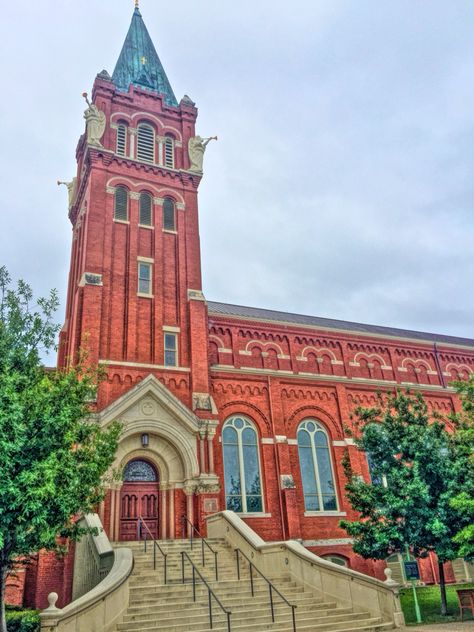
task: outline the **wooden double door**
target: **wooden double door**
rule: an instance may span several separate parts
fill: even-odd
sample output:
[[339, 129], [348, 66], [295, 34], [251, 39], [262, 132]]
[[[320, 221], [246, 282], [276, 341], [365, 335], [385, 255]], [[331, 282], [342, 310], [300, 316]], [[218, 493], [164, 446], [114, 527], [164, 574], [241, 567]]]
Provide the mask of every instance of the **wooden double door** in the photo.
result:
[[[120, 532], [119, 536], [121, 541], [134, 541], [138, 539], [138, 519], [141, 517], [147, 528], [147, 537], [159, 538], [159, 488], [158, 477], [154, 476], [155, 480], [127, 480], [127, 469], [135, 472], [135, 476], [129, 475], [129, 478], [137, 478], [136, 473], [139, 468], [135, 467], [127, 468], [125, 469], [125, 480], [122, 486], [120, 504]], [[139, 465], [135, 460], [131, 465]]]

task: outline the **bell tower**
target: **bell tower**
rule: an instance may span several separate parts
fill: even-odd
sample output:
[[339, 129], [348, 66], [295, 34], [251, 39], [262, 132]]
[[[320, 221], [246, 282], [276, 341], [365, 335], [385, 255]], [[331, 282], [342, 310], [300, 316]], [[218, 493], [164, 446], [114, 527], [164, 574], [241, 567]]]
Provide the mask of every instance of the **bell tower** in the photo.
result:
[[202, 176], [203, 155], [209, 139], [203, 139], [194, 133], [198, 110], [187, 95], [178, 103], [137, 5], [128, 32], [112, 77], [104, 70], [96, 77], [90, 99], [87, 94], [86, 129], [77, 146], [77, 175], [69, 186], [69, 215], [73, 229], [73, 238], [65, 321], [60, 340], [59, 366], [74, 363], [80, 349], [87, 350], [89, 362], [106, 367], [107, 379], [101, 386], [97, 402], [100, 410], [152, 373], [184, 404], [199, 415], [199, 410], [212, 414], [209, 392], [207, 309], [202, 292], [198, 211], [198, 189]]

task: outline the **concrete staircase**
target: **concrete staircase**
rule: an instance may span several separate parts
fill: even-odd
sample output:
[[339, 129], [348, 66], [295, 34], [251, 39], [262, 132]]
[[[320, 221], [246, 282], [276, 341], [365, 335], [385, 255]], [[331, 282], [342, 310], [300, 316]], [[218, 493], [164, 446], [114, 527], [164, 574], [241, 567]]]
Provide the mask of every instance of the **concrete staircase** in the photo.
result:
[[[293, 632], [291, 609], [277, 595], [273, 594], [275, 619], [272, 624], [268, 583], [254, 574], [254, 597], [251, 596], [249, 567], [245, 559], [241, 559], [241, 580], [237, 579], [235, 552], [222, 540], [208, 539], [213, 549], [218, 551], [219, 579], [215, 580], [214, 555], [205, 547], [205, 566], [202, 565], [201, 540], [195, 540], [192, 550], [189, 540], [160, 541], [159, 545], [168, 556], [167, 585], [164, 584], [163, 559], [158, 550], [156, 557], [156, 570], [153, 570], [153, 545], [149, 543], [145, 554], [142, 542], [122, 543], [116, 545], [131, 548], [134, 554], [134, 568], [131, 580], [129, 606], [123, 622], [117, 626], [117, 632], [202, 632], [210, 630], [208, 595], [208, 590], [202, 582], [196, 583], [196, 602], [193, 602], [192, 571], [191, 565], [186, 561], [186, 582], [182, 584], [181, 552], [185, 550], [225, 608], [231, 611], [231, 632], [259, 632], [263, 630], [274, 630], [280, 632]], [[279, 576], [271, 581], [290, 603], [296, 605], [296, 632], [324, 631], [373, 632], [394, 628], [392, 623], [386, 623], [363, 612], [354, 612], [349, 608], [341, 607], [334, 601], [325, 601], [295, 582], [288, 576]], [[212, 599], [213, 630], [227, 632], [227, 617]]]

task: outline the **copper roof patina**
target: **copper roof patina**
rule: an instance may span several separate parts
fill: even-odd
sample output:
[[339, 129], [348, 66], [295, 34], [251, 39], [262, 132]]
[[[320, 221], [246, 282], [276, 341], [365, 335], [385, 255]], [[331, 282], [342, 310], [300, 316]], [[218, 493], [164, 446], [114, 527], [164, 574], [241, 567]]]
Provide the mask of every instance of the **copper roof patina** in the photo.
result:
[[113, 82], [120, 91], [128, 92], [130, 85], [134, 85], [163, 95], [167, 105], [176, 107], [178, 103], [166, 74], [144, 22], [139, 7], [135, 7], [130, 27], [112, 77]]

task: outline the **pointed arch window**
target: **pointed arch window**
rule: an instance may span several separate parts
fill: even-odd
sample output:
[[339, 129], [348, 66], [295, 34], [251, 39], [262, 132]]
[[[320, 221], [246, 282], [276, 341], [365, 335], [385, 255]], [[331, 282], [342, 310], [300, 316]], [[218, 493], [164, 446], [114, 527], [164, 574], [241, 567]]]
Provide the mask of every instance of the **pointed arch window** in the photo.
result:
[[127, 134], [127, 125], [120, 123], [117, 128], [116, 149], [116, 153], [121, 156], [126, 156]]
[[114, 219], [121, 221], [128, 221], [128, 192], [126, 188], [122, 186], [118, 186], [115, 191], [114, 212]]
[[176, 230], [175, 203], [171, 198], [165, 198], [163, 205], [163, 230], [174, 231]]
[[174, 168], [175, 163], [174, 148], [174, 139], [171, 135], [167, 134], [165, 137], [164, 150], [165, 166], [169, 168]]
[[300, 465], [306, 511], [334, 511], [338, 510], [332, 463], [327, 433], [323, 426], [314, 420], [306, 420], [299, 425], [297, 436]]
[[153, 163], [155, 162], [155, 133], [153, 128], [149, 124], [143, 123], [138, 125], [137, 138], [137, 159], [143, 161]]
[[225, 490], [226, 496], [226, 509], [241, 513], [258, 513], [263, 511], [263, 506], [260, 465], [257, 433], [252, 424], [246, 418], [235, 416], [226, 421], [222, 432], [224, 467]]
[[152, 207], [153, 203], [152, 196], [147, 193], [140, 193], [139, 210], [139, 224], [145, 226], [152, 226]]

